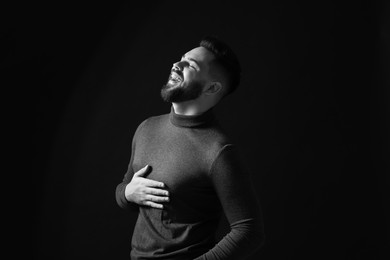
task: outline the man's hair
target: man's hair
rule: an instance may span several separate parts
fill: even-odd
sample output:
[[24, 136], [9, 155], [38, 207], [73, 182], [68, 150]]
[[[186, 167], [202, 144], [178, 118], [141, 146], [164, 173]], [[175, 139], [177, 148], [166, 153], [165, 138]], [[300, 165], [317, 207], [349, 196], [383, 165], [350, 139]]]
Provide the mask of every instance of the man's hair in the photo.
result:
[[227, 44], [223, 42], [215, 36], [205, 36], [200, 42], [200, 46], [205, 48], [214, 54], [215, 58], [212, 62], [218, 67], [221, 68], [223, 75], [227, 78], [228, 89], [225, 96], [235, 91], [240, 83], [241, 75], [241, 67], [237, 57], [235, 54]]

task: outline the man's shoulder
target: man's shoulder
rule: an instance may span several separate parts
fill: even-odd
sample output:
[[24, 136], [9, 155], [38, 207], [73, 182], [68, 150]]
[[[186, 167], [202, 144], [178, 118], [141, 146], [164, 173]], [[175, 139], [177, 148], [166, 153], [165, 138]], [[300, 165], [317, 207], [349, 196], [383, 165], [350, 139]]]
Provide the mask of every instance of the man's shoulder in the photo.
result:
[[139, 124], [138, 129], [153, 128], [155, 128], [155, 126], [159, 125], [167, 121], [169, 114], [163, 114], [161, 115], [151, 116], [147, 118]]
[[212, 127], [205, 129], [205, 134], [204, 132], [203, 137], [200, 143], [200, 145], [212, 155], [211, 157], [213, 157], [221, 150], [227, 145], [233, 145], [233, 141], [230, 136], [221, 125], [215, 123]]
[[214, 139], [215, 143], [216, 143], [223, 146], [232, 142], [232, 139], [231, 139], [229, 134], [223, 126], [216, 120], [216, 122], [215, 120], [212, 128], [211, 126], [209, 133], [211, 138]]

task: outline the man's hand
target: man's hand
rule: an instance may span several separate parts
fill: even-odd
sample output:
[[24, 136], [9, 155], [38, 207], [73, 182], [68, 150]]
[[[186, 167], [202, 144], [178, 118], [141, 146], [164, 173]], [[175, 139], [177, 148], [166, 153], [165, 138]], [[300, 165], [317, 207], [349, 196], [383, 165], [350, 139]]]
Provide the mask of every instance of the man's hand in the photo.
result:
[[147, 165], [138, 171], [134, 174], [132, 179], [126, 187], [125, 192], [125, 196], [128, 201], [133, 202], [139, 205], [143, 205], [148, 206], [155, 208], [162, 209], [164, 205], [160, 203], [169, 201], [169, 192], [163, 189], [165, 187], [164, 183], [148, 179], [143, 177], [150, 171], [150, 167], [151, 166]]

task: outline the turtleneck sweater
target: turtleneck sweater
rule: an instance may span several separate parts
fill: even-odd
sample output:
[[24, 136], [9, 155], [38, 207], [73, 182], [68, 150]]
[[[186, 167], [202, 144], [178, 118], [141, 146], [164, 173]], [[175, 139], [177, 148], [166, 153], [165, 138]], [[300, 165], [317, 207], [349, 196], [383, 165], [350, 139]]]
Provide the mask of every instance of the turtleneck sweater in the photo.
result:
[[[116, 200], [120, 207], [138, 211], [138, 216], [133, 233], [132, 242], [131, 259], [167, 259], [171, 260], [208, 259], [244, 259], [253, 253], [263, 244], [264, 238], [263, 225], [259, 202], [252, 185], [251, 176], [242, 161], [235, 145], [231, 143], [216, 120], [212, 109], [200, 115], [192, 116], [177, 115], [172, 108], [169, 114], [151, 117], [142, 122], [138, 127], [133, 137], [130, 163], [122, 181], [116, 188]], [[140, 205], [127, 201], [125, 197], [125, 189], [135, 173], [146, 165], [151, 166], [151, 172], [145, 177], [164, 183], [170, 195], [170, 201], [164, 204], [163, 210]], [[230, 231], [219, 241], [215, 241], [215, 236], [221, 216], [225, 214], [230, 226]]]

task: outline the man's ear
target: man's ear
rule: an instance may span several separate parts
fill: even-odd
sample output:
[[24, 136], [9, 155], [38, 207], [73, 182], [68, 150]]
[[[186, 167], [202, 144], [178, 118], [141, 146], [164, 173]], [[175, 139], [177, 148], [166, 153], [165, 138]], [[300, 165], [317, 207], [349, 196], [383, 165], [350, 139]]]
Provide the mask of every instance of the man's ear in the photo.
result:
[[219, 82], [210, 82], [207, 86], [204, 92], [207, 95], [217, 94], [218, 92], [222, 91], [223, 87], [221, 83]]

